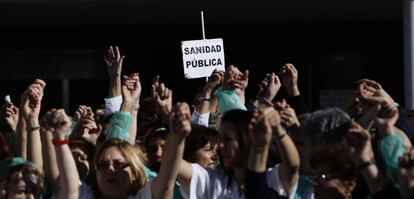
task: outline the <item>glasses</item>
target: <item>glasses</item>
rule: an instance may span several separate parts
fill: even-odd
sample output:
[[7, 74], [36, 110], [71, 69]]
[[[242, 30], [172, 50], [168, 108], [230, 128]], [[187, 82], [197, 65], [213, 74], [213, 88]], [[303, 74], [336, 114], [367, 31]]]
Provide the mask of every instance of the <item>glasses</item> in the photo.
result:
[[334, 176], [327, 174], [321, 174], [317, 175], [312, 175], [308, 176], [309, 178], [310, 183], [315, 186], [320, 185], [332, 179], [336, 178], [336, 176]]
[[124, 169], [130, 166], [130, 164], [128, 163], [116, 160], [112, 161], [106, 160], [107, 161], [102, 161], [98, 162], [96, 166], [97, 170], [99, 170], [110, 169], [108, 168], [112, 165], [114, 169], [114, 170], [119, 171]]

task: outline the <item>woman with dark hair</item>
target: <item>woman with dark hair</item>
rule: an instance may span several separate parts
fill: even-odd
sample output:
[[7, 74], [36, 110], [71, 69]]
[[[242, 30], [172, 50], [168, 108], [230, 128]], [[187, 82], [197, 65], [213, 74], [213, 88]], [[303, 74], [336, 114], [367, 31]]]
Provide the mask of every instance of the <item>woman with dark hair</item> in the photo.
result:
[[163, 150], [164, 147], [168, 136], [168, 132], [166, 128], [161, 125], [159, 127], [154, 129], [150, 132], [144, 137], [144, 148], [146, 155], [148, 159], [148, 167], [151, 171], [156, 172], [158, 173], [160, 168], [162, 158]]
[[310, 166], [313, 168], [314, 174], [309, 176], [309, 179], [314, 189], [315, 198], [321, 199], [326, 198], [340, 198], [347, 199], [352, 198], [352, 193], [356, 186], [357, 180], [357, 169], [352, 160], [348, 154], [348, 149], [341, 145], [335, 145], [337, 146], [321, 147], [315, 152], [311, 158], [310, 162]]
[[[260, 151], [260, 147], [253, 146], [248, 134], [249, 128], [248, 126], [252, 117], [250, 112], [242, 110], [230, 110], [223, 114], [219, 128], [220, 143], [219, 147], [220, 163], [222, 164], [214, 169], [208, 168], [204, 168], [197, 164], [190, 164], [182, 159], [178, 180], [181, 184], [181, 191], [184, 197], [189, 198], [245, 198], [245, 175], [247, 168], [249, 151], [252, 147]], [[281, 144], [281, 149], [282, 157], [293, 157], [294, 162], [298, 162], [296, 166], [292, 164], [286, 159], [282, 158], [282, 164], [275, 165], [275, 167], [267, 172], [269, 188], [270, 187], [281, 195], [290, 196], [294, 193], [296, 183], [291, 186], [288, 185], [287, 181], [294, 182], [297, 180], [297, 175], [289, 179], [279, 176], [288, 171], [282, 171], [293, 166], [298, 173], [299, 163], [299, 158], [296, 151], [291, 151], [289, 147], [285, 148], [285, 144]], [[282, 128], [275, 128], [281, 143], [291, 139]], [[280, 118], [275, 117], [275, 123], [280, 125]]]
[[218, 132], [214, 129], [199, 125], [194, 125], [193, 123], [192, 127], [192, 131], [186, 140], [184, 154], [183, 158], [187, 161], [193, 163], [197, 163], [201, 166], [205, 168], [209, 167], [214, 169], [217, 164], [218, 158], [217, 153], [217, 149], [219, 142], [219, 137]]

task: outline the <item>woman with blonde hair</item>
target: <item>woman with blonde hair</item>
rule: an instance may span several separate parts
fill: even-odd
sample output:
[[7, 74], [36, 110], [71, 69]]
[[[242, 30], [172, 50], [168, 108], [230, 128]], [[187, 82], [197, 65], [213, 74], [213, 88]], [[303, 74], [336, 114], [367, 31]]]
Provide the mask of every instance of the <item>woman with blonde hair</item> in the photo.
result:
[[136, 150], [136, 148], [128, 143], [118, 139], [109, 139], [101, 144], [96, 152], [94, 163], [96, 170], [96, 176], [95, 180], [92, 184], [95, 196], [98, 197], [104, 194], [118, 196], [120, 197], [123, 193], [129, 195], [130, 192], [134, 195], [146, 185], [147, 181], [144, 169], [144, 165]]

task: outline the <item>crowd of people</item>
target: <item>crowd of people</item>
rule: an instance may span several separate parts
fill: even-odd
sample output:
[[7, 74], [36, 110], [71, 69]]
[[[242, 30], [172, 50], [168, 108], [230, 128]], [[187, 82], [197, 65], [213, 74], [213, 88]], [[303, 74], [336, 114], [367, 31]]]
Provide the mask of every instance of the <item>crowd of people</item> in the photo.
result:
[[[414, 150], [411, 144], [414, 138], [414, 129], [406, 110], [395, 102], [377, 81], [366, 79], [358, 80], [355, 85], [355, 94], [346, 107], [331, 107], [310, 111], [301, 94], [298, 83], [299, 73], [294, 65], [288, 63], [280, 68], [269, 72], [258, 84], [257, 96], [244, 96], [249, 83], [249, 70], [242, 71], [231, 65], [224, 71], [214, 70], [199, 94], [194, 92], [194, 102], [174, 102], [172, 90], [162, 82], [159, 76], [153, 78], [151, 96], [142, 99], [140, 76], [145, 74], [121, 74], [124, 56], [116, 46], [108, 49], [105, 59], [109, 78], [109, 93], [104, 99], [105, 107], [92, 111], [92, 105], [80, 105], [74, 114], [70, 116], [62, 109], [51, 109], [40, 115], [46, 83], [40, 79], [34, 80], [22, 94], [19, 105], [6, 100], [0, 112], [0, 199], [37, 198], [100, 198], [104, 199], [161, 198], [206, 198], [274, 199], [281, 198], [299, 199], [374, 198], [414, 198]], [[280, 101], [273, 100], [281, 88], [286, 89], [288, 97]]]

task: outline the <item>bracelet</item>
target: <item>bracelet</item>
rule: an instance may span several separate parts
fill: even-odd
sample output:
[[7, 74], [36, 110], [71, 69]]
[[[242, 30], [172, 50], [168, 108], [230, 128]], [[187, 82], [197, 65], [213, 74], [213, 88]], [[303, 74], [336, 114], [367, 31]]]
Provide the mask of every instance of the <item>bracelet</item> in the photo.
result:
[[286, 133], [283, 134], [278, 136], [276, 139], [279, 140], [283, 139], [286, 135]]
[[199, 97], [198, 100], [199, 102], [204, 101], [210, 101], [210, 98], [204, 97]]
[[58, 146], [64, 145], [69, 143], [68, 139], [61, 140], [53, 139], [52, 141], [53, 145]]
[[363, 170], [372, 165], [375, 165], [376, 163], [375, 159], [373, 158], [372, 158], [368, 161], [364, 162], [357, 166], [357, 168], [359, 171]]
[[40, 126], [36, 126], [32, 127], [27, 127], [26, 130], [28, 133], [31, 132], [35, 131], [40, 129]]
[[273, 103], [266, 98], [264, 97], [262, 97], [258, 100], [260, 104], [263, 104], [269, 106], [273, 106]]

